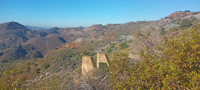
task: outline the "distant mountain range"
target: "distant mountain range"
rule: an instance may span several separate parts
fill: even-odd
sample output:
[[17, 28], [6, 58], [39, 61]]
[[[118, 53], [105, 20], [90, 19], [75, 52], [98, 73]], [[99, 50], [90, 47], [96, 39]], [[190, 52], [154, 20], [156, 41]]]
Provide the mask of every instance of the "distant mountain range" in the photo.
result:
[[46, 30], [50, 28], [48, 28], [39, 27], [33, 26], [25, 25], [25, 27], [31, 30]]
[[[121, 24], [110, 24], [104, 25], [98, 24], [87, 27], [72, 27], [62, 28], [54, 27], [49, 29], [43, 30], [38, 30], [29, 28], [17, 22], [9, 22], [0, 24], [0, 89], [10, 90], [14, 89], [33, 90], [43, 88], [56, 90], [65, 89], [79, 90], [80, 89], [85, 89], [79, 87], [84, 86], [88, 86], [88, 79], [95, 87], [102, 83], [103, 87], [105, 82], [101, 80], [110, 80], [103, 76], [110, 76], [110, 74], [106, 74], [100, 70], [105, 69], [105, 68], [98, 69], [98, 72], [103, 73], [103, 75], [93, 74], [91, 75], [98, 75], [97, 77], [90, 79], [87, 76], [86, 81], [81, 77], [82, 56], [86, 55], [93, 57], [95, 63], [96, 53], [98, 52], [103, 53], [107, 53], [109, 59], [112, 60], [110, 66], [114, 65], [118, 67], [119, 63], [121, 66], [132, 65], [136, 62], [142, 61], [141, 54], [143, 54], [145, 58], [150, 55], [156, 59], [148, 60], [147, 58], [147, 64], [150, 61], [154, 61], [158, 58], [163, 61], [158, 62], [162, 62], [165, 60], [171, 61], [167, 58], [163, 60], [163, 57], [172, 55], [173, 53], [177, 53], [176, 49], [182, 51], [175, 55], [178, 56], [187, 55], [182, 58], [184, 59], [188, 57], [188, 52], [183, 50], [189, 49], [193, 54], [189, 56], [194, 56], [199, 49], [199, 43], [195, 43], [199, 39], [189, 39], [194, 38], [199, 35], [196, 33], [195, 37], [191, 34], [185, 34], [189, 30], [200, 30], [200, 14], [196, 12], [192, 12], [188, 11], [181, 12], [175, 12], [164, 18], [158, 20], [152, 21], [141, 21], [129, 22]], [[179, 40], [184, 41], [185, 37], [189, 38], [185, 41], [191, 41], [193, 45], [186, 44], [182, 44]], [[174, 46], [173, 48], [165, 51], [171, 52], [166, 54], [162, 50], [163, 48], [168, 47], [168, 45]], [[156, 65], [155, 70], [160, 69], [160, 68], [156, 68], [163, 65], [159, 64], [153, 63], [149, 63], [150, 66], [154, 64]], [[117, 62], [125, 57], [122, 56], [127, 54], [126, 60], [129, 62], [125, 63], [123, 61]], [[167, 43], [163, 46], [161, 46], [163, 42]], [[128, 67], [129, 70], [136, 70], [129, 67]], [[137, 63], [136, 66], [140, 66], [141, 64]], [[184, 36], [179, 36], [182, 32]], [[170, 38], [174, 38], [172, 43]], [[182, 54], [181, 52], [185, 52], [187, 53]], [[163, 74], [164, 78], [167, 75]], [[190, 47], [188, 48], [181, 48], [183, 47]], [[164, 65], [170, 65], [168, 63]], [[187, 67], [190, 68], [189, 64]], [[103, 68], [105, 66], [102, 64]], [[196, 60], [196, 57], [193, 59]], [[171, 49], [175, 49], [174, 51]], [[175, 56], [175, 60], [177, 59]], [[140, 67], [144, 68], [144, 66]], [[124, 69], [120, 69], [123, 71]], [[64, 86], [68, 86], [67, 88]]]
[[[11, 22], [0, 24], [0, 61], [4, 61], [5, 62], [11, 60], [21, 59], [28, 58], [39, 58], [43, 57], [48, 54], [49, 51], [54, 50], [60, 48], [62, 48], [65, 44], [74, 42], [75, 40], [79, 38], [90, 39], [112, 39], [120, 37], [122, 35], [127, 35], [136, 33], [139, 30], [143, 30], [147, 25], [144, 24], [151, 24], [152, 29], [157, 29], [155, 30], [162, 28], [166, 23], [169, 26], [163, 27], [167, 30], [173, 27], [177, 26], [180, 21], [176, 21], [177, 18], [180, 18], [188, 16], [195, 15], [199, 14], [199, 12], [194, 12], [186, 11], [184, 12], [175, 12], [171, 14], [164, 19], [162, 19], [159, 21], [144, 21], [132, 22], [121, 24], [113, 24], [103, 25], [99, 24], [97, 25], [93, 25], [89, 27], [66, 28], [60, 28], [56, 27], [44, 30], [46, 29], [38, 27], [25, 26], [16, 22]], [[171, 20], [175, 22], [167, 22], [167, 20]], [[196, 17], [194, 18], [198, 18], [200, 17]]]

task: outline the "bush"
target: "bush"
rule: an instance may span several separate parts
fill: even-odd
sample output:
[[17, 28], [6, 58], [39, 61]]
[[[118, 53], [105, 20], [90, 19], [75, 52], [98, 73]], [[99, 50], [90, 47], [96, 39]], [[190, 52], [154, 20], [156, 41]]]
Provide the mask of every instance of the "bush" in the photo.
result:
[[116, 89], [121, 90], [126, 89], [130, 90], [130, 87], [129, 89], [125, 87], [126, 85], [126, 83], [124, 83], [126, 80], [127, 76], [130, 76], [130, 71], [131, 73], [130, 69], [131, 71], [130, 66], [128, 60], [128, 54], [124, 53], [118, 53], [116, 54], [115, 54], [111, 61], [109, 68], [110, 76], [109, 80], [111, 85], [112, 89]]
[[128, 45], [124, 42], [119, 45], [121, 49], [125, 49], [128, 48]]
[[159, 89], [166, 90], [172, 89], [185, 90], [183, 89], [199, 90], [200, 88], [199, 81], [200, 83], [200, 29], [200, 25], [199, 25], [192, 27], [190, 31], [186, 31], [182, 34], [177, 36], [179, 38], [166, 39], [158, 50], [162, 51], [164, 53], [160, 54], [158, 53], [154, 54], [150, 53], [148, 49], [143, 52], [141, 52], [143, 59], [141, 62], [135, 63], [133, 65], [129, 65], [128, 59], [126, 54], [120, 54], [115, 56], [113, 61], [111, 63], [110, 67], [109, 67], [112, 84], [111, 85], [113, 89], [121, 89], [119, 90], [126, 89], [130, 90], [135, 89], [141, 89], [143, 90], [150, 89], [154, 90]]
[[41, 69], [37, 68], [36, 70], [35, 68], [35, 73], [38, 74], [39, 74]]
[[185, 29], [191, 26], [192, 24], [192, 23], [189, 19], [185, 19], [181, 21], [180, 26], [182, 29]]
[[83, 55], [88, 55], [89, 53], [89, 51], [88, 53], [85, 49], [83, 52]]
[[45, 64], [43, 65], [44, 69], [46, 69], [51, 66], [49, 64]]
[[102, 47], [101, 51], [105, 51]]
[[107, 53], [111, 53], [112, 52], [112, 48], [108, 48]]
[[95, 49], [91, 47], [90, 49], [89, 47], [90, 51], [93, 51]]

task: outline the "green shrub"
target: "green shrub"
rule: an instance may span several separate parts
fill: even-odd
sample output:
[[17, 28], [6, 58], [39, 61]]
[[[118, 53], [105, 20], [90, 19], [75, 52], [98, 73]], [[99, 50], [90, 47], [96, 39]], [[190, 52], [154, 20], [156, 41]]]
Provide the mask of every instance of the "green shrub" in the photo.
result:
[[90, 49], [89, 47], [90, 51], [93, 51], [95, 49], [91, 47]]
[[89, 53], [89, 51], [88, 53], [85, 49], [83, 52], [83, 55], [88, 55]]
[[182, 29], [185, 29], [191, 26], [192, 24], [191, 20], [187, 19], [185, 19], [181, 21], [180, 26]]
[[38, 74], [39, 74], [41, 69], [37, 68], [36, 70], [35, 68], [35, 73]]
[[46, 69], [51, 66], [49, 64], [45, 64], [44, 63], [43, 68]]
[[111, 53], [112, 52], [112, 48], [108, 48], [107, 51], [107, 53]]
[[124, 42], [119, 45], [121, 49], [125, 49], [129, 47], [128, 46], [127, 43]]

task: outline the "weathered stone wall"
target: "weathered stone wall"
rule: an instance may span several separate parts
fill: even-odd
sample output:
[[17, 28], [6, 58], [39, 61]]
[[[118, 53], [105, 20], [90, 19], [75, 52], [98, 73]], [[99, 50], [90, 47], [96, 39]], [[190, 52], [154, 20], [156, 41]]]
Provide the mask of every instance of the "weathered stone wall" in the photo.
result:
[[99, 68], [99, 63], [106, 63], [109, 67], [109, 62], [107, 57], [105, 53], [97, 53], [97, 68]]
[[90, 74], [88, 73], [94, 70], [94, 67], [91, 56], [83, 56], [82, 59], [82, 75], [85, 75]]

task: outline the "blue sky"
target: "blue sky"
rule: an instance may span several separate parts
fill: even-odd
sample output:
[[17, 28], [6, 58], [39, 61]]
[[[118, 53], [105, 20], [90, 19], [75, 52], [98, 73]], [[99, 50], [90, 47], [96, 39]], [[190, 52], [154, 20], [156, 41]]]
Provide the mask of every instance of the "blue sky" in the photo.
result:
[[15, 21], [23, 24], [26, 25], [38, 26], [43, 27], [55, 27], [53, 26], [62, 27], [70, 27], [85, 26], [89, 26], [95, 24], [121, 23], [123, 23], [133, 21], [139, 21], [156, 20], [164, 17], [168, 15], [173, 12], [178, 11], [190, 10], [193, 11], [200, 11], [200, 0], [0, 0], [0, 23]]

